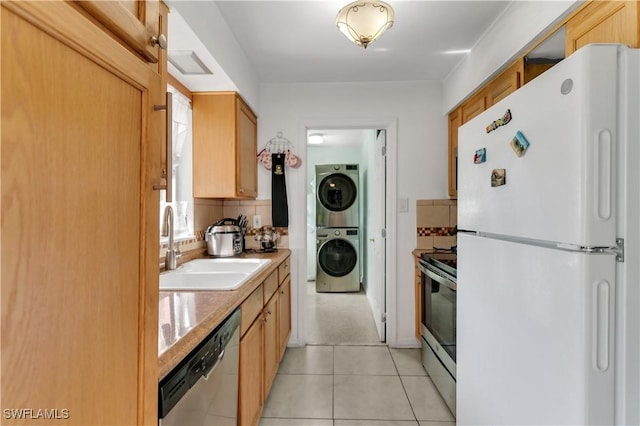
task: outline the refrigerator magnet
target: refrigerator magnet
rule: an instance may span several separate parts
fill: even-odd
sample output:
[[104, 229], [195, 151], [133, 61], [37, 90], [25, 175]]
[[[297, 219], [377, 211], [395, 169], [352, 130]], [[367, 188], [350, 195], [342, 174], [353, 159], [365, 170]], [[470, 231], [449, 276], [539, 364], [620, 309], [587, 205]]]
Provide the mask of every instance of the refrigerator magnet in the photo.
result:
[[480, 164], [486, 162], [486, 148], [482, 148], [480, 149], [475, 151], [474, 158], [473, 160], [475, 164]]
[[493, 169], [491, 173], [491, 186], [494, 187], [502, 186], [506, 184], [506, 170], [504, 169]]
[[524, 135], [518, 130], [512, 141], [511, 139], [510, 145], [518, 157], [522, 157], [525, 153], [529, 146], [529, 143]]
[[512, 117], [510, 109], [507, 109], [507, 110], [503, 116], [503, 117], [498, 119], [494, 121], [486, 127], [486, 133], [489, 133], [498, 128], [507, 124], [511, 121]]

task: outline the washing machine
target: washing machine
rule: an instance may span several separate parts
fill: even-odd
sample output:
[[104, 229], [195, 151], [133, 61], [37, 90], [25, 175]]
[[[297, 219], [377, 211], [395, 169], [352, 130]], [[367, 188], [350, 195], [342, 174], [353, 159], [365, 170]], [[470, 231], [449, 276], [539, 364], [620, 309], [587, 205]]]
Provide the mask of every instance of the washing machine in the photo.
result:
[[358, 198], [359, 186], [359, 169], [358, 164], [325, 164], [316, 166], [316, 227], [359, 227], [359, 202]]
[[360, 292], [360, 267], [359, 228], [316, 228], [317, 248], [316, 292]]

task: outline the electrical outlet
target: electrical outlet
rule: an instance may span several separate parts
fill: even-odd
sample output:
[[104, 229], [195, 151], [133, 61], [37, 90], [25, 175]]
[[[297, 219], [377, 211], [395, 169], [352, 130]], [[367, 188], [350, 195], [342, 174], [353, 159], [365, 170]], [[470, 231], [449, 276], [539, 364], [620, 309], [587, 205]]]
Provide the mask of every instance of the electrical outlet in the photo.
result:
[[253, 228], [258, 229], [259, 227], [260, 229], [262, 225], [261, 222], [261, 216], [259, 215], [254, 215], [253, 218]]

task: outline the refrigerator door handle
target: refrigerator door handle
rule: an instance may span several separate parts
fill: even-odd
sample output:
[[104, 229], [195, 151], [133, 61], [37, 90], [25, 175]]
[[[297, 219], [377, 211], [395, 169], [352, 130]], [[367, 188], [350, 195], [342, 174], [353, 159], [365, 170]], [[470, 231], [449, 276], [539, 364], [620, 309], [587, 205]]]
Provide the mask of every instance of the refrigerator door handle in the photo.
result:
[[593, 367], [597, 372], [605, 372], [609, 367], [609, 347], [610, 337], [609, 332], [610, 310], [610, 298], [611, 286], [605, 279], [594, 283], [593, 307], [594, 311], [593, 338]]

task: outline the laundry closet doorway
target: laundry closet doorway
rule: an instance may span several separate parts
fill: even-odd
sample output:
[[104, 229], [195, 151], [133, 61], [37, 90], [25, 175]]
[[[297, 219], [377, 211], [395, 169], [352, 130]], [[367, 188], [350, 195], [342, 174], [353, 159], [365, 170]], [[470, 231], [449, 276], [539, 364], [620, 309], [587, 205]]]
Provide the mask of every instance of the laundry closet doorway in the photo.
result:
[[[386, 224], [386, 193], [387, 175], [385, 150], [387, 130], [375, 128], [356, 129], [352, 128], [336, 129], [326, 127], [308, 128], [306, 158], [307, 212], [306, 293], [305, 298], [306, 342], [312, 344], [379, 344], [386, 341], [386, 260], [387, 244], [385, 236]], [[322, 139], [322, 143], [314, 144], [319, 135]], [[354, 190], [358, 193], [352, 205]]]

